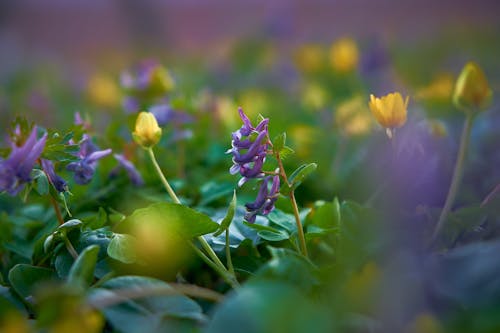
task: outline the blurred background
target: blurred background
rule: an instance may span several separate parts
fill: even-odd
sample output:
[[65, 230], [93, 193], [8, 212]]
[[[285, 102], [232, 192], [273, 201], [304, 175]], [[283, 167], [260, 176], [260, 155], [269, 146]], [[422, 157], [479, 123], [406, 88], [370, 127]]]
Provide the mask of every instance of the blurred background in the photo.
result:
[[[476, 34], [484, 37], [496, 35], [500, 26], [500, 2], [493, 0], [444, 0], [440, 1], [424, 0], [417, 1], [407, 0], [398, 1], [388, 0], [275, 0], [271, 1], [259, 0], [168, 0], [164, 1], [154, 0], [137, 1], [133, 0], [108, 1], [90, 0], [71, 1], [53, 0], [42, 1], [30, 0], [1, 0], [0, 5], [0, 68], [3, 75], [17, 67], [32, 61], [46, 61], [76, 65], [90, 65], [107, 57], [115, 56], [120, 58], [155, 51], [205, 58], [218, 55], [227, 43], [251, 36], [261, 36], [271, 38], [281, 46], [290, 46], [309, 41], [329, 43], [336, 38], [347, 35], [363, 40], [378, 39], [411, 43], [420, 42], [429, 42], [450, 34]], [[454, 52], [464, 52], [464, 47], [457, 43]]]

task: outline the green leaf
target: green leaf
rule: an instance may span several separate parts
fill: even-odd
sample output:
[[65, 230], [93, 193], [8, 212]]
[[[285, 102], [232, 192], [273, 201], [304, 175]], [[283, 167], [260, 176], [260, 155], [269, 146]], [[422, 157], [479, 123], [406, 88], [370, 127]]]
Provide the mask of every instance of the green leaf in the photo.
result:
[[[164, 295], [148, 296], [131, 300], [122, 299], [124, 301], [115, 305], [103, 307], [102, 311], [109, 322], [117, 331], [128, 333], [181, 332], [193, 332], [195, 327], [206, 320], [201, 308], [196, 302], [181, 294], [174, 295]], [[166, 283], [153, 278], [133, 276], [124, 276], [111, 279], [103, 284], [100, 288], [95, 289], [90, 292], [90, 304], [98, 304], [104, 300], [118, 297], [121, 290], [133, 291], [138, 293], [153, 289], [163, 290], [172, 288]]]
[[286, 132], [283, 132], [274, 138], [273, 143], [273, 150], [276, 151], [280, 152], [280, 156], [281, 154], [281, 150], [285, 147], [286, 141]]
[[292, 190], [296, 188], [301, 184], [304, 179], [317, 169], [317, 164], [315, 163], [308, 163], [310, 164], [305, 164], [296, 169], [289, 178], [289, 182], [291, 183]]
[[137, 258], [136, 252], [137, 240], [133, 236], [125, 234], [121, 234], [115, 233], [108, 246], [107, 251], [108, 255], [112, 258], [120, 261], [124, 263], [129, 264], [136, 262]]
[[288, 232], [284, 230], [279, 229], [268, 226], [263, 225], [254, 223], [255, 224], [251, 224], [247, 222], [243, 223], [250, 228], [251, 228], [258, 231], [257, 235], [263, 239], [270, 241], [280, 241], [285, 240], [290, 238], [290, 236]]
[[199, 205], [204, 206], [218, 199], [222, 198], [226, 196], [230, 193], [234, 191], [234, 185], [231, 183], [225, 182], [209, 181], [201, 186], [200, 191], [201, 195], [201, 199]]
[[311, 301], [303, 291], [294, 286], [276, 281], [252, 281], [239, 288], [237, 292], [229, 294], [223, 303], [216, 308], [212, 319], [204, 332], [211, 333], [230, 333], [234, 332], [243, 333], [277, 332], [298, 333], [313, 331], [319, 333], [338, 332], [334, 327], [334, 322], [330, 310], [326, 307], [322, 307], [316, 302]]
[[82, 221], [81, 221], [77, 219], [71, 219], [61, 225], [56, 229], [59, 231], [61, 231], [66, 233], [74, 229], [80, 229], [83, 224]]
[[213, 232], [218, 229], [219, 225], [213, 221], [208, 216], [183, 205], [172, 203], [163, 202], [153, 204], [145, 208], [135, 210], [133, 214], [126, 218], [121, 224], [125, 226], [132, 225], [146, 221], [153, 221], [162, 225], [169, 230], [176, 233], [182, 238], [187, 240]]
[[290, 233], [293, 233], [297, 231], [297, 228], [294, 215], [285, 213], [282, 211], [278, 209], [274, 209], [267, 217], [272, 223], [277, 225], [284, 229]]
[[295, 152], [291, 147], [287, 146], [284, 146], [280, 151], [280, 156], [281, 160], [284, 160], [293, 155]]
[[39, 195], [43, 196], [49, 193], [49, 183], [46, 173], [39, 169], [34, 169], [32, 173], [33, 173], [33, 179], [36, 183], [35, 189]]
[[93, 280], [94, 276], [94, 272], [98, 257], [99, 249], [100, 249], [98, 245], [91, 245], [83, 250], [73, 264], [69, 272], [68, 279], [68, 284], [80, 287], [86, 287], [90, 286]]
[[225, 216], [221, 222], [219, 228], [214, 234], [213, 236], [216, 237], [223, 233], [226, 229], [228, 229], [234, 217], [235, 213], [236, 205], [237, 201], [236, 192], [237, 191], [233, 190], [233, 197], [231, 202], [228, 208], [227, 212]]
[[323, 202], [317, 203], [318, 207], [311, 211], [307, 218], [306, 225], [314, 225], [324, 229], [339, 228], [341, 222], [340, 207], [339, 201], [336, 197], [332, 202], [325, 203]]
[[24, 298], [31, 296], [40, 283], [55, 280], [57, 277], [54, 271], [49, 269], [30, 265], [26, 264], [16, 264], [9, 272], [8, 277], [11, 284], [13, 288], [18, 294]]

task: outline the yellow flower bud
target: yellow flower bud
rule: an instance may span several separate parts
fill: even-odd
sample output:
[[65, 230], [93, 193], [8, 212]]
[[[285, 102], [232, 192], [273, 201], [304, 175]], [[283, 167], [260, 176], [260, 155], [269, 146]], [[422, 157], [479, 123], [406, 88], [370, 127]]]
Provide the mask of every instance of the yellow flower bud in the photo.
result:
[[485, 75], [481, 68], [474, 62], [468, 62], [462, 70], [456, 82], [453, 97], [454, 104], [459, 108], [466, 111], [475, 110], [480, 110], [485, 108], [490, 104], [492, 97], [492, 93]]
[[157, 121], [155, 117], [152, 113], [146, 112], [140, 112], [137, 118], [135, 126], [135, 130], [133, 133], [133, 137], [136, 142], [144, 148], [149, 148], [157, 144], [160, 139], [162, 132], [161, 128], [158, 125]]
[[407, 117], [407, 108], [409, 97], [404, 100], [399, 92], [394, 92], [380, 98], [370, 95], [369, 107], [372, 113], [381, 126], [387, 129], [387, 133], [389, 137], [392, 137], [392, 130], [402, 126], [405, 124]]
[[358, 48], [356, 43], [353, 39], [349, 38], [342, 38], [333, 43], [330, 49], [330, 62], [333, 68], [337, 71], [343, 73], [353, 71], [357, 67], [359, 59], [359, 55]]

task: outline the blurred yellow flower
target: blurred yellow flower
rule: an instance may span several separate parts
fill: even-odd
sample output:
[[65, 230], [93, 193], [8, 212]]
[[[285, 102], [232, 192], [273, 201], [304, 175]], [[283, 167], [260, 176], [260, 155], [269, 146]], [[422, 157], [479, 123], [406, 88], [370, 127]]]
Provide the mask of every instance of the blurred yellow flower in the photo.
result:
[[312, 145], [316, 142], [316, 135], [317, 131], [314, 127], [307, 125], [302, 124], [298, 124], [291, 127], [288, 132], [293, 142], [293, 147], [296, 153], [299, 158], [304, 158], [309, 156], [311, 149]]
[[17, 311], [13, 310], [9, 310], [1, 309], [5, 311], [0, 316], [0, 332], [7, 333], [25, 333], [34, 332], [30, 328], [30, 326], [27, 319]]
[[135, 126], [135, 130], [133, 133], [133, 137], [136, 142], [144, 148], [149, 148], [157, 144], [161, 137], [162, 131], [158, 125], [157, 121], [155, 117], [152, 113], [148, 112], [140, 112], [137, 118]]
[[466, 111], [477, 111], [488, 107], [492, 98], [492, 91], [485, 75], [481, 68], [474, 62], [468, 62], [462, 70], [456, 82], [453, 97], [454, 104], [459, 108]]
[[[262, 90], [251, 88], [243, 91], [241, 95], [238, 99], [239, 103], [237, 104], [242, 107], [246, 114], [251, 118], [256, 118], [260, 114], [265, 115], [268, 110], [268, 102], [267, 98], [265, 94]], [[233, 113], [237, 114], [238, 113], [233, 110]]]
[[439, 333], [444, 332], [443, 328], [439, 321], [432, 314], [428, 313], [421, 313], [416, 317], [404, 331], [406, 333]]
[[442, 121], [434, 119], [430, 119], [432, 120], [428, 120], [428, 125], [429, 131], [432, 136], [436, 138], [440, 138], [445, 137], [449, 134], [448, 133], [446, 126]]
[[323, 68], [325, 60], [325, 53], [322, 46], [318, 44], [304, 44], [297, 49], [294, 54], [294, 62], [297, 68], [301, 71], [305, 73], [312, 73], [319, 72]]
[[358, 310], [362, 309], [365, 310], [371, 306], [376, 297], [376, 293], [382, 277], [382, 273], [378, 265], [374, 262], [369, 262], [364, 265], [360, 271], [355, 273], [350, 277], [345, 286], [345, 291], [347, 299], [350, 305], [354, 307]]
[[330, 49], [330, 62], [332, 67], [337, 71], [343, 73], [350, 72], [356, 69], [359, 59], [359, 54], [358, 47], [355, 41], [351, 38], [346, 37], [338, 40], [333, 43]]
[[328, 98], [328, 94], [326, 90], [319, 84], [315, 83], [308, 83], [303, 86], [301, 96], [304, 107], [310, 110], [317, 111], [325, 107], [327, 103]]
[[218, 96], [215, 100], [215, 112], [218, 120], [224, 125], [226, 129], [233, 129], [239, 126], [241, 121], [237, 112], [238, 106], [233, 99], [228, 96]]
[[335, 125], [339, 127], [343, 133], [354, 136], [367, 134], [371, 130], [373, 123], [368, 111], [368, 108], [362, 96], [356, 96], [340, 104], [335, 111], [334, 119]]
[[379, 98], [371, 94], [370, 97], [369, 107], [372, 113], [381, 126], [385, 127], [388, 135], [391, 139], [393, 130], [404, 125], [407, 119], [407, 108], [409, 97], [404, 100], [399, 92], [395, 92]]
[[420, 99], [431, 100], [442, 100], [449, 101], [453, 91], [454, 79], [453, 75], [446, 73], [441, 73], [436, 76], [429, 85], [426, 86], [419, 89], [416, 94], [416, 98]]
[[165, 68], [161, 66], [158, 66], [151, 70], [150, 75], [150, 80], [151, 94], [156, 95], [160, 95], [167, 93], [171, 91], [175, 88], [175, 82], [169, 71]]
[[90, 101], [94, 104], [100, 107], [107, 108], [113, 108], [117, 107], [120, 103], [121, 97], [119, 88], [117, 84], [114, 80], [107, 76], [99, 74], [95, 74], [88, 80], [87, 87], [87, 95]]

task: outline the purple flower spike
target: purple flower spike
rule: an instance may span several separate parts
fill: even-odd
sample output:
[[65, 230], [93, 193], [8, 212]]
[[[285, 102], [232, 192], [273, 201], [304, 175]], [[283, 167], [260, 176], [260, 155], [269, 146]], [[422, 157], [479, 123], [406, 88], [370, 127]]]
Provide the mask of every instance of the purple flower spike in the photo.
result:
[[80, 150], [77, 154], [80, 160], [76, 162], [72, 162], [67, 165], [67, 170], [74, 172], [74, 179], [76, 183], [82, 185], [87, 184], [91, 181], [96, 169], [98, 160], [112, 153], [112, 149], [109, 149], [98, 151], [96, 146], [91, 142], [90, 138], [86, 134], [80, 142]]
[[12, 150], [9, 157], [5, 160], [0, 159], [0, 192], [4, 192], [4, 191], [13, 196], [17, 194], [23, 188], [25, 183], [31, 181], [30, 174], [36, 162], [39, 158], [44, 149], [47, 137], [47, 134], [44, 134], [41, 139], [37, 140], [37, 129], [35, 125], [27, 140], [20, 147], [13, 145]]
[[235, 174], [239, 172], [243, 178], [238, 182], [238, 186], [242, 186], [248, 179], [255, 178], [260, 178], [264, 177], [262, 167], [267, 154], [268, 144], [268, 119], [263, 119], [255, 128], [241, 108], [237, 109], [243, 122], [242, 128], [232, 133], [232, 148], [226, 152], [233, 155], [233, 161], [234, 165], [230, 168], [230, 173]]
[[136, 186], [142, 186], [144, 183], [144, 181], [140, 174], [131, 161], [127, 160], [123, 155], [119, 154], [113, 154], [114, 158], [119, 162], [119, 166], [111, 171], [111, 176], [115, 176], [120, 168], [123, 168], [126, 172], [131, 182]]
[[[258, 214], [265, 215], [269, 214], [274, 208], [274, 205], [279, 195], [280, 186], [280, 182], [279, 175], [272, 176], [274, 177], [268, 176], [263, 180], [256, 199], [253, 203], [248, 203], [245, 205], [247, 212], [244, 218], [248, 223], [254, 223]], [[272, 177], [271, 189], [269, 189], [269, 182]]]
[[55, 173], [54, 165], [53, 164], [50, 160], [42, 159], [41, 162], [42, 167], [49, 181], [54, 187], [58, 192], [65, 192], [67, 189], [67, 184], [65, 180]]

